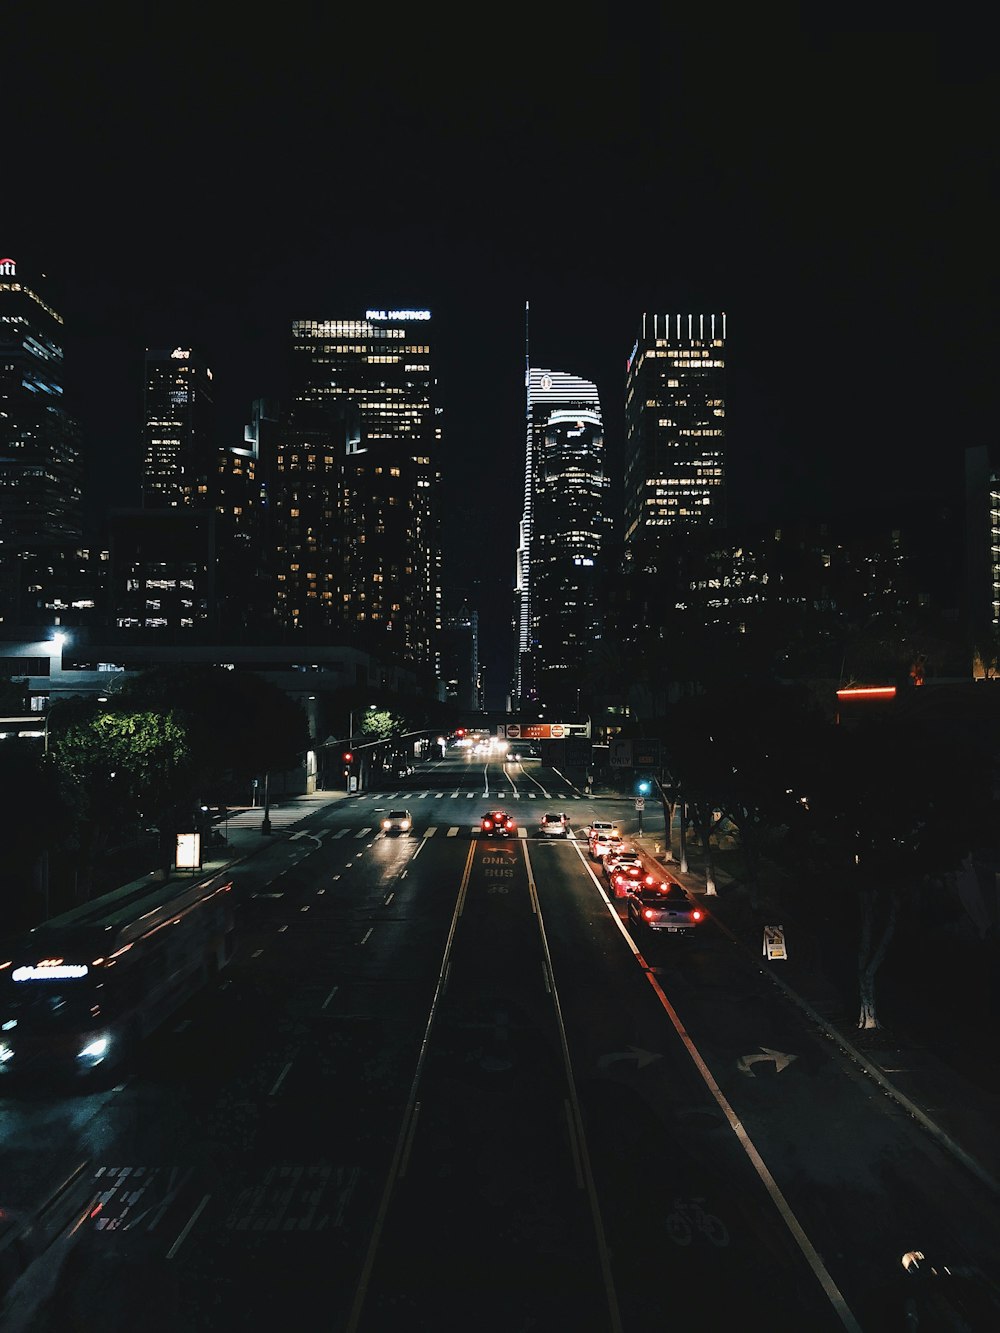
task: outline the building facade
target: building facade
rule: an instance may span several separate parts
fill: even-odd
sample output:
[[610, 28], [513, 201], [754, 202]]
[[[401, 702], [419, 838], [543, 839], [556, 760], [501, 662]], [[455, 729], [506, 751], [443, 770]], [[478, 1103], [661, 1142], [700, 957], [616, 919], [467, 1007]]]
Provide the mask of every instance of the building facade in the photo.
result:
[[575, 698], [581, 667], [600, 634], [598, 578], [608, 519], [607, 508], [608, 482], [604, 460], [604, 430], [599, 395], [595, 383], [565, 372], [528, 367], [526, 378], [526, 431], [523, 514], [520, 526], [516, 573], [518, 608], [518, 661], [515, 691], [519, 699], [571, 704]]
[[[289, 499], [272, 498], [272, 505], [286, 503], [287, 573], [315, 573], [287, 613], [302, 610], [303, 601], [329, 600], [333, 617], [359, 645], [440, 676], [438, 638], [441, 626], [441, 550], [438, 499], [442, 416], [433, 364], [430, 311], [417, 309], [368, 310], [361, 319], [296, 320], [292, 326], [292, 393], [285, 470], [279, 473], [277, 489]], [[292, 535], [292, 520], [302, 520], [301, 530]], [[310, 539], [315, 539], [316, 557], [310, 556]]]
[[202, 352], [192, 346], [160, 350], [146, 349], [144, 371], [144, 443], [142, 477], [142, 504], [143, 508], [192, 507], [207, 503], [217, 449], [212, 371]]
[[653, 562], [661, 537], [709, 527], [724, 527], [726, 522], [725, 416], [726, 404], [725, 375], [726, 318], [725, 314], [642, 315], [640, 330], [627, 361], [625, 410], [626, 444], [623, 484], [625, 558], [633, 564]]
[[20, 276], [15, 258], [0, 258], [0, 613], [6, 618], [16, 614], [22, 581], [20, 563], [58, 546], [78, 546], [83, 535], [82, 448], [79, 425], [64, 403], [64, 321], [40, 293]]

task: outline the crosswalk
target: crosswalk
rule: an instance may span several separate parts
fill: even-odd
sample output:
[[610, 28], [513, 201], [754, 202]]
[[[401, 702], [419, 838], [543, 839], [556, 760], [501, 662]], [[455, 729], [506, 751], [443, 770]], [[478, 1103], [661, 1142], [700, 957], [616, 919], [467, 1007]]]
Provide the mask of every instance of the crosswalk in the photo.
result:
[[583, 800], [588, 798], [574, 793], [523, 793], [504, 788], [471, 792], [460, 791], [446, 792], [426, 790], [421, 792], [409, 791], [384, 792], [380, 791], [355, 793], [351, 799], [360, 801], [368, 799], [381, 802], [405, 801], [429, 798], [459, 800], [478, 800], [491, 799], [505, 801], [525, 800], [530, 801], [562, 802]]
[[[381, 822], [353, 824], [335, 829], [311, 827], [308, 833], [304, 831], [292, 832], [293, 837], [309, 837], [322, 842], [369, 839], [382, 833]], [[431, 824], [419, 829], [414, 827], [409, 834], [390, 835], [394, 837], [422, 839], [438, 836], [451, 837], [477, 836], [481, 831], [477, 820], [458, 824]], [[293, 806], [272, 808], [270, 815], [272, 830], [291, 830], [309, 816]], [[258, 809], [252, 809], [235, 814], [229, 823], [238, 827], [258, 827], [262, 821], [262, 812]], [[537, 831], [533, 825], [518, 827], [514, 836], [525, 839], [535, 836]], [[568, 836], [571, 841], [575, 837], [582, 841], [587, 837], [582, 827], [578, 832], [570, 828]], [[546, 841], [556, 841], [547, 835], [536, 834]]]

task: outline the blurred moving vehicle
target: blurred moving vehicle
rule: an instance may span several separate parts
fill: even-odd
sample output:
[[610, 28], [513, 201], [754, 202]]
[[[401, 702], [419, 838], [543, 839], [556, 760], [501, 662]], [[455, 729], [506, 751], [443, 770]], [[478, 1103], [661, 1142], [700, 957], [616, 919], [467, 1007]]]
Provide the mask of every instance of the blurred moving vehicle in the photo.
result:
[[516, 824], [512, 817], [504, 810], [493, 810], [483, 815], [481, 821], [481, 832], [486, 836], [511, 836], [516, 830]]
[[541, 816], [540, 825], [540, 830], [544, 835], [567, 837], [569, 830], [569, 819], [565, 813], [546, 813]]
[[628, 895], [628, 924], [640, 925], [647, 929], [672, 934], [688, 934], [703, 920], [704, 914], [689, 897], [680, 884], [672, 881], [662, 881], [651, 884], [641, 883]]
[[623, 847], [623, 839], [617, 831], [610, 832], [599, 831], [591, 835], [589, 842], [589, 854], [592, 860], [603, 859], [609, 855], [618, 853]]
[[0, 957], [0, 1080], [26, 1078], [83, 1079], [112, 1069], [133, 1053], [138, 1043], [164, 1023], [178, 1008], [230, 963], [235, 949], [236, 922], [231, 880], [224, 874], [194, 882], [175, 880], [128, 885], [104, 894], [22, 933]]
[[382, 820], [382, 828], [385, 833], [408, 833], [412, 827], [412, 818], [408, 810], [390, 810]]
[[908, 1276], [901, 1327], [906, 1330], [932, 1333], [977, 1333], [980, 1329], [1000, 1328], [1000, 1289], [978, 1269], [962, 1263], [945, 1264], [938, 1258], [931, 1262], [920, 1249], [904, 1253], [900, 1261]]

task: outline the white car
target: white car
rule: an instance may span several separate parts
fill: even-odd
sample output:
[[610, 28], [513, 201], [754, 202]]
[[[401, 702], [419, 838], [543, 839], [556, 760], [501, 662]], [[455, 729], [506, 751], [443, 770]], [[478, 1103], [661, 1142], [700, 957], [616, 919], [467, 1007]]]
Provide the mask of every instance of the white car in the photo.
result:
[[390, 810], [382, 820], [382, 828], [385, 833], [408, 833], [412, 826], [412, 819], [409, 810]]
[[592, 859], [601, 860], [610, 855], [617, 854], [623, 846], [623, 841], [620, 834], [616, 830], [611, 832], [600, 830], [593, 834], [589, 841], [589, 854]]
[[556, 836], [567, 837], [569, 830], [569, 820], [566, 813], [546, 813], [541, 816], [540, 825], [541, 833], [550, 836]]
[[585, 832], [589, 841], [597, 832], [613, 832], [620, 835], [620, 829], [617, 823], [613, 821], [593, 820], [586, 828]]

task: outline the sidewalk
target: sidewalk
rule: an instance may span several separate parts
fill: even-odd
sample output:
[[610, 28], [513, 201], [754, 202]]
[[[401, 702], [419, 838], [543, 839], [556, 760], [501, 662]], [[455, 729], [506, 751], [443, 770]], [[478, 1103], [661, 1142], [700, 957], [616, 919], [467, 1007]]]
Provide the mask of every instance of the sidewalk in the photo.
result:
[[[687, 845], [688, 870], [681, 873], [678, 860], [665, 862], [661, 838], [646, 834], [631, 841], [693, 894], [725, 933], [745, 950], [748, 960], [879, 1086], [975, 1175], [1000, 1195], [1000, 1074], [995, 1038], [981, 1022], [974, 1036], [975, 1060], [947, 1059], [925, 1042], [904, 994], [882, 995], [879, 1004], [880, 1029], [865, 1032], [856, 1027], [860, 1004], [853, 958], [840, 956], [794, 922], [768, 915], [766, 908], [755, 910], [745, 887], [723, 868], [715, 871], [716, 895], [706, 894], [704, 860], [699, 847]], [[763, 954], [763, 925], [784, 925], [787, 959], [768, 961]], [[973, 1015], [967, 1015], [954, 1020], [967, 1026]]]

